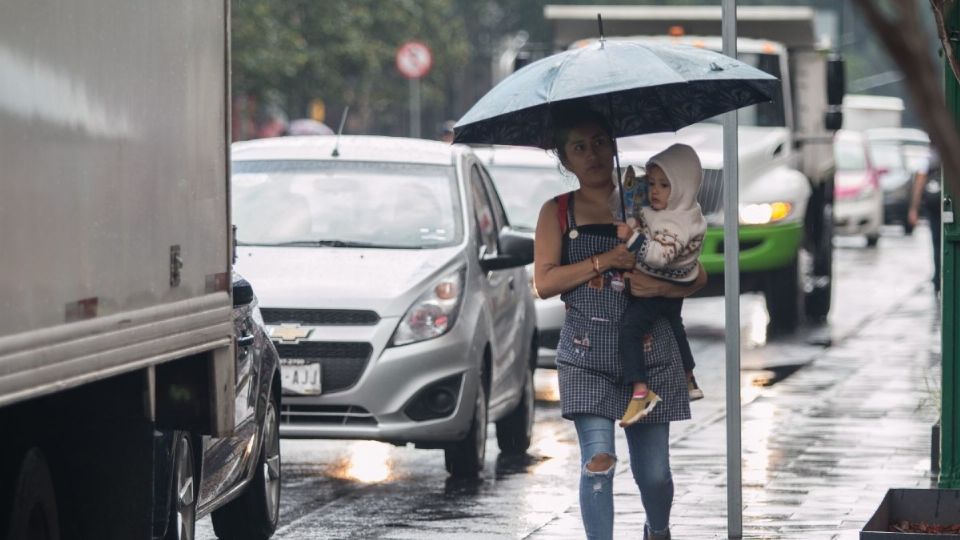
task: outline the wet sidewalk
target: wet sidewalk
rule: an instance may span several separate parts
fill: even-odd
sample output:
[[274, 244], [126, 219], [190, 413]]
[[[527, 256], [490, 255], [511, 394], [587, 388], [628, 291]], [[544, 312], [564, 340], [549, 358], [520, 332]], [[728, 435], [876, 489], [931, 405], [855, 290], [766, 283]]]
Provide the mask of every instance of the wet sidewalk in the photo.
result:
[[[744, 538], [797, 539], [854, 539], [889, 488], [936, 486], [930, 474], [930, 429], [938, 415], [940, 385], [939, 312], [930, 286], [925, 284], [889, 309], [866, 319], [862, 325], [797, 372], [770, 387], [742, 390], [759, 394], [742, 408], [743, 504]], [[702, 413], [694, 403], [694, 415], [701, 418], [692, 425], [677, 425], [670, 452], [676, 490], [671, 520], [674, 539], [726, 538], [726, 498], [725, 417]], [[615, 482], [616, 538], [641, 538], [644, 516], [640, 498], [627, 464], [625, 445], [617, 445], [621, 458]], [[542, 540], [584, 538], [577, 504], [573, 505], [527, 538]]]

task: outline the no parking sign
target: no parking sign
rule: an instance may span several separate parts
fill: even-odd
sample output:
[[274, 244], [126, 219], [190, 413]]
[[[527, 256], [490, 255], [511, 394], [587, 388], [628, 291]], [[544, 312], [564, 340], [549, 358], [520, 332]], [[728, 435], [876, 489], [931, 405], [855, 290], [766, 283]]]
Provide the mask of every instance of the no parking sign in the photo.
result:
[[432, 66], [432, 55], [430, 50], [425, 43], [417, 41], [407, 41], [398, 48], [396, 55], [396, 67], [403, 76], [409, 79], [419, 79], [426, 75], [430, 70]]

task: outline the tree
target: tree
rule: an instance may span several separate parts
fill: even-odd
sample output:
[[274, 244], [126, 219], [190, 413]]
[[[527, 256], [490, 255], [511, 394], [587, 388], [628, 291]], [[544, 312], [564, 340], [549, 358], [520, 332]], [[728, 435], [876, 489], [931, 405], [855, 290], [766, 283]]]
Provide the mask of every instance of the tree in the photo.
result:
[[281, 107], [292, 117], [304, 116], [312, 99], [324, 99], [333, 119], [348, 104], [351, 109], [348, 129], [355, 133], [406, 134], [408, 84], [396, 71], [394, 61], [396, 49], [405, 41], [415, 39], [425, 42], [433, 51], [434, 67], [421, 82], [421, 95], [426, 116], [436, 124], [440, 123], [446, 102], [467, 62], [470, 44], [465, 40], [463, 20], [453, 12], [453, 0], [329, 0], [322, 2], [310, 0], [232, 0], [234, 94], [251, 96], [261, 102], [271, 102]]
[[[854, 0], [893, 59], [904, 74], [908, 89], [918, 109], [918, 113], [940, 155], [942, 161], [951, 174], [944, 175], [944, 183], [949, 193], [955, 195], [960, 194], [960, 139], [953, 116], [947, 107], [936, 68], [926, 51], [931, 38], [920, 24], [919, 2], [912, 0], [900, 0], [889, 2], [878, 0]], [[944, 17], [953, 6], [955, 0], [929, 0], [935, 16], [942, 46], [951, 66], [955, 78], [960, 73], [951, 43], [945, 31]]]

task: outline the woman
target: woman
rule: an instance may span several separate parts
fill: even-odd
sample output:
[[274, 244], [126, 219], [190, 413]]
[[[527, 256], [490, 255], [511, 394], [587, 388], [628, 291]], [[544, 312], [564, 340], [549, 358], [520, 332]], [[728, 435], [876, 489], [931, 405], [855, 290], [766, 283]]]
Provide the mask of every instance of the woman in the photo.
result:
[[[630, 399], [631, 389], [622, 382], [618, 340], [620, 318], [628, 299], [618, 270], [631, 270], [636, 259], [616, 237], [616, 230], [608, 204], [613, 188], [613, 142], [609, 126], [602, 115], [585, 109], [573, 109], [554, 116], [553, 145], [563, 167], [575, 175], [581, 184], [579, 190], [546, 202], [540, 211], [535, 240], [535, 289], [543, 299], [560, 293], [568, 308], [557, 351], [557, 361], [563, 417], [574, 420], [581, 449], [580, 508], [588, 539], [610, 539], [613, 532], [613, 499], [612, 482], [617, 459], [614, 444], [614, 421], [621, 417]], [[644, 345], [648, 357], [649, 387], [665, 400], [645, 418], [625, 430], [629, 447], [631, 468], [648, 518], [644, 530], [644, 539], [669, 539], [669, 516], [674, 494], [669, 464], [669, 421], [690, 419], [687, 387], [677, 344], [667, 322], [660, 318]], [[637, 273], [627, 273], [629, 292], [638, 297], [687, 297], [707, 282], [702, 266], [696, 283], [683, 287]]]

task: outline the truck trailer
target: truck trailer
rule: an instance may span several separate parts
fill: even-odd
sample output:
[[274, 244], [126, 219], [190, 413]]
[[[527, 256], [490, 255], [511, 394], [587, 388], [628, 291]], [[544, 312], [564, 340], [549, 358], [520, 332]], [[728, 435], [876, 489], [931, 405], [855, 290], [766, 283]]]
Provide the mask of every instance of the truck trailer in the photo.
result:
[[56, 2], [48, 0], [5, 1], [0, 22], [0, 241], [0, 463], [0, 539], [112, 538], [137, 539], [166, 534], [171, 432], [228, 436], [234, 425], [234, 332], [231, 316], [231, 245], [228, 186], [229, 2], [214, 0]]

